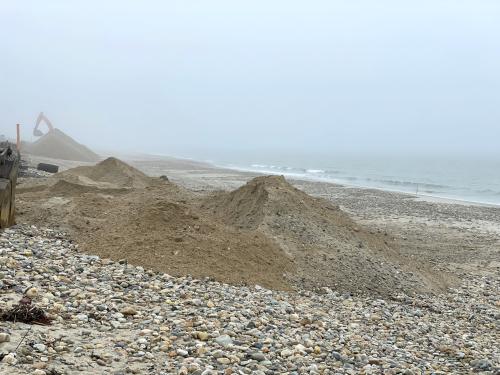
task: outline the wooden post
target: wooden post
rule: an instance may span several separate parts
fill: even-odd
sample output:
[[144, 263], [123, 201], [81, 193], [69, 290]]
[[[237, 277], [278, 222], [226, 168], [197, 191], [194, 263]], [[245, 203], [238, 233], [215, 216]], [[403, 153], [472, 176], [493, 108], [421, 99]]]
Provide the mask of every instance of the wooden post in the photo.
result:
[[20, 124], [16, 124], [17, 137], [16, 142], [16, 146], [18, 151], [20, 151], [21, 142], [20, 135]]

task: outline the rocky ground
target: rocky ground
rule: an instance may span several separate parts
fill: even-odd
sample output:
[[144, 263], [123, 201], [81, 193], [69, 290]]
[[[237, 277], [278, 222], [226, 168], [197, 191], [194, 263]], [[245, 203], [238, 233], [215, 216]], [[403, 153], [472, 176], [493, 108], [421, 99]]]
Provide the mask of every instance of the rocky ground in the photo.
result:
[[205, 280], [195, 280], [190, 277], [176, 278], [129, 265], [83, 254], [62, 233], [19, 225], [0, 234], [0, 308], [4, 313], [25, 294], [54, 318], [51, 325], [44, 326], [2, 321], [0, 328], [0, 349], [3, 359], [0, 366], [1, 374], [128, 374], [419, 374], [500, 373], [499, 329], [500, 309], [498, 274], [484, 275], [462, 274], [460, 287], [440, 296], [412, 298], [400, 294], [391, 300], [353, 297], [326, 289], [320, 294], [305, 291], [296, 293], [277, 292], [258, 287], [236, 287]]

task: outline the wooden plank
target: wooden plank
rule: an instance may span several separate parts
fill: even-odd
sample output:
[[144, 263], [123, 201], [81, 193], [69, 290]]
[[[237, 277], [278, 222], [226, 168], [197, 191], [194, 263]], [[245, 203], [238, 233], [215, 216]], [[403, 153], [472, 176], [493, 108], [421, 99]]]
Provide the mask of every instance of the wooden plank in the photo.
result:
[[0, 228], [6, 228], [15, 224], [15, 193], [20, 160], [20, 156], [15, 146], [5, 142], [0, 144]]

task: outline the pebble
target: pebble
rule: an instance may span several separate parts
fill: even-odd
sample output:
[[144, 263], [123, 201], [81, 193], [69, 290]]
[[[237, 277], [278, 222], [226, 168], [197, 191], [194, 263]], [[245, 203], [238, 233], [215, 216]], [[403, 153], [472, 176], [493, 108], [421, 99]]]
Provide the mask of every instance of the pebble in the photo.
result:
[[492, 367], [492, 362], [487, 359], [478, 359], [480, 360], [475, 360], [471, 361], [470, 365], [475, 369], [482, 370], [490, 370]]
[[258, 352], [251, 354], [251, 358], [257, 361], [261, 362], [266, 360], [265, 354]]
[[77, 316], [76, 314], [76, 319], [80, 320], [78, 321], [87, 322], [88, 320], [88, 316], [85, 314], [78, 314]]
[[38, 289], [34, 287], [32, 287], [28, 289], [25, 294], [26, 296], [32, 299], [36, 298], [38, 295]]
[[2, 343], [9, 342], [10, 340], [10, 335], [6, 333], [0, 333], [0, 343]]
[[123, 314], [125, 316], [132, 316], [137, 315], [138, 312], [137, 311], [134, 307], [128, 306], [121, 310], [121, 314]]
[[18, 362], [17, 361], [15, 354], [11, 353], [9, 353], [3, 358], [2, 363], [4, 363], [10, 365], [14, 365]]
[[224, 347], [227, 347], [233, 344], [233, 342], [230, 336], [226, 335], [221, 335], [215, 339], [215, 342]]
[[[497, 333], [500, 281], [495, 275], [461, 275], [462, 284], [444, 294], [433, 296], [413, 296], [398, 294], [388, 301], [375, 297], [356, 297], [326, 289], [318, 293], [309, 291], [279, 292], [256, 286], [232, 286], [212, 281], [166, 275], [130, 265], [84, 254], [60, 232], [19, 225], [0, 234], [0, 270], [2, 290], [1, 310], [20, 299], [25, 288], [36, 289], [34, 303], [47, 308], [56, 318], [49, 327], [34, 327], [27, 335], [16, 354], [6, 354], [0, 365], [0, 374], [91, 373], [105, 372], [117, 375], [150, 373], [161, 374], [225, 375], [310, 374], [454, 374], [475, 372], [489, 374], [499, 372], [499, 354]], [[20, 323], [2, 322], [0, 343], [5, 352], [27, 332], [27, 325]]]
[[209, 337], [209, 334], [206, 332], [198, 332], [197, 335], [198, 339], [202, 341], [207, 341]]
[[43, 344], [39, 344], [41, 343], [37, 344], [33, 345], [33, 346], [37, 351], [41, 352], [45, 352], [46, 350], [46, 346]]

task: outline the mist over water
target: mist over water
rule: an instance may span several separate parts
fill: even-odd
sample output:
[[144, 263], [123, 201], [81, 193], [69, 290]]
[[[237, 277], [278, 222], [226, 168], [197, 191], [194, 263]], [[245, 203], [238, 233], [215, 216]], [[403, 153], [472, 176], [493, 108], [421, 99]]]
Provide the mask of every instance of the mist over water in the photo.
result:
[[288, 174], [343, 183], [406, 191], [434, 195], [498, 203], [500, 143], [500, 2], [493, 0], [433, 1], [404, 2], [393, 0], [315, 0], [310, 2], [289, 0], [239, 2], [230, 0], [194, 1], [48, 1], [29, 0], [4, 2], [0, 8], [0, 52], [0, 133], [14, 138], [16, 122], [22, 124], [22, 138], [29, 142], [37, 114], [43, 110], [57, 128], [97, 151], [118, 151], [185, 156], [248, 169]]

